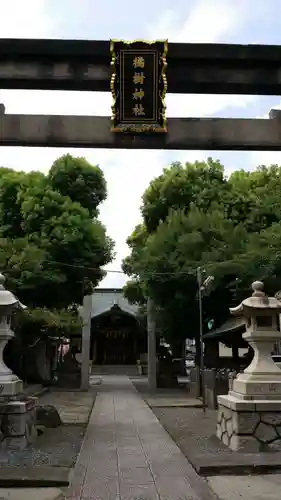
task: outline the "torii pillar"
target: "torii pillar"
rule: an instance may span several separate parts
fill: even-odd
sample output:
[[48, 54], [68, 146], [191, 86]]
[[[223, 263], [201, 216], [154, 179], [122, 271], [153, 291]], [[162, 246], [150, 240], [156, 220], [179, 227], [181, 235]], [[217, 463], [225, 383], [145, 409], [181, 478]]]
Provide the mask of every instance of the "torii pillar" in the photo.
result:
[[89, 387], [90, 363], [90, 350], [91, 328], [92, 301], [92, 294], [84, 296], [82, 312], [81, 316], [83, 321], [82, 334], [82, 345], [81, 368], [81, 384], [80, 386], [81, 390], [87, 391]]

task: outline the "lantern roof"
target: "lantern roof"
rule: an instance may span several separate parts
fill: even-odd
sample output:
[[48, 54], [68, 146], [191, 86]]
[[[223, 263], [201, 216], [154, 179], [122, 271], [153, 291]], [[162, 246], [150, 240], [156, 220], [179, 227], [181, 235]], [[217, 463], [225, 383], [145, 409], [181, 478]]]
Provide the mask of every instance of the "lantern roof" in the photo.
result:
[[276, 312], [281, 312], [281, 301], [274, 297], [268, 297], [264, 291], [264, 283], [260, 281], [256, 281], [252, 283], [252, 288], [253, 292], [252, 296], [244, 300], [237, 306], [233, 308], [230, 308], [230, 312], [234, 315], [239, 316], [247, 316], [251, 315], [254, 311], [261, 311], [266, 312], [272, 311], [272, 313]]
[[5, 284], [5, 279], [4, 275], [0, 273], [0, 307], [3, 306], [8, 306], [20, 309], [26, 309], [26, 306], [19, 301], [15, 295], [11, 292], [5, 289], [4, 282]]

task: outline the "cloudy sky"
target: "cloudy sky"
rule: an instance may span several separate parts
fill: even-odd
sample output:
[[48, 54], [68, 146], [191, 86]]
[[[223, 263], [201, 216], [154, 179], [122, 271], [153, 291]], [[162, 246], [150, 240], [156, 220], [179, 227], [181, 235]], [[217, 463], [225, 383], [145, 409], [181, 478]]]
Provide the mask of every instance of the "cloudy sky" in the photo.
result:
[[[267, 44], [281, 44], [280, 20], [281, 8], [280, 0], [176, 0], [143, 0], [134, 4], [128, 0], [0, 0], [1, 23], [0, 28], [0, 38], [108, 39], [113, 38], [133, 39], [140, 38], [150, 39], [165, 38], [172, 42]], [[28, 171], [36, 169], [46, 173], [56, 157], [69, 152], [74, 155], [84, 156], [94, 164], [99, 164], [105, 174], [108, 185], [108, 198], [101, 209], [101, 216], [116, 244], [116, 259], [107, 269], [120, 270], [122, 258], [128, 253], [125, 240], [140, 219], [139, 207], [142, 193], [154, 177], [159, 175], [164, 167], [172, 161], [192, 161], [210, 156], [221, 159], [228, 173], [238, 168], [253, 169], [260, 164], [281, 163], [281, 153], [256, 152], [156, 151], [105, 150], [41, 148], [19, 148], [8, 147], [0, 149], [0, 165]], [[106, 93], [0, 90], [0, 103], [5, 103], [6, 113], [45, 114], [110, 115], [111, 95]], [[280, 97], [250, 96], [167, 95], [167, 117], [266, 117], [271, 108], [280, 106]], [[127, 279], [121, 274], [110, 272], [100, 286], [115, 287], [122, 286]]]

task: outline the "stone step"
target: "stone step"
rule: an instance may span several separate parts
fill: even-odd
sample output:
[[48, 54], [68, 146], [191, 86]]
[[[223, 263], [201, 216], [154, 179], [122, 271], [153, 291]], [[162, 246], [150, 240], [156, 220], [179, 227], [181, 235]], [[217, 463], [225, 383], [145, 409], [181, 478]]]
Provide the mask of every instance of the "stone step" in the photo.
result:
[[138, 374], [138, 365], [94, 365], [93, 363], [92, 368], [92, 372], [91, 370], [92, 375], [118, 375], [137, 376]]
[[38, 466], [28, 467], [30, 466], [0, 466], [0, 488], [16, 488], [23, 487], [21, 488], [42, 487], [59, 487], [68, 486], [69, 484], [70, 469], [66, 467]]
[[61, 490], [57, 488], [0, 488], [0, 496], [1, 500], [62, 500], [66, 497]]

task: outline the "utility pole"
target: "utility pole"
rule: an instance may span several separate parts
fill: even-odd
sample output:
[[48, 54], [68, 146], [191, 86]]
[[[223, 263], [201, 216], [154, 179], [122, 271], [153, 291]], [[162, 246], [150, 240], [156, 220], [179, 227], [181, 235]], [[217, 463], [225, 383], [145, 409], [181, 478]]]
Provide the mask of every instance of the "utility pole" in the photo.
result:
[[197, 269], [198, 297], [199, 307], [199, 324], [200, 346], [200, 370], [201, 378], [202, 394], [202, 398], [203, 412], [205, 413], [206, 410], [205, 405], [205, 392], [204, 369], [204, 353], [203, 330], [203, 322], [202, 299], [202, 274], [201, 269], [199, 266]]
[[157, 368], [156, 363], [157, 362], [156, 357], [156, 330], [155, 311], [155, 307], [153, 299], [149, 298], [147, 300], [147, 331], [148, 339], [147, 337], [148, 343], [148, 383], [149, 391], [153, 392], [157, 389], [156, 372]]
[[212, 276], [208, 276], [202, 284], [202, 271], [201, 267], [198, 267], [197, 270], [198, 295], [199, 309], [199, 322], [200, 344], [200, 370], [201, 374], [202, 394], [202, 401], [203, 411], [205, 414], [206, 408], [205, 388], [204, 367], [204, 351], [203, 330], [203, 320], [202, 297], [202, 292], [208, 288], [208, 287], [215, 278]]

